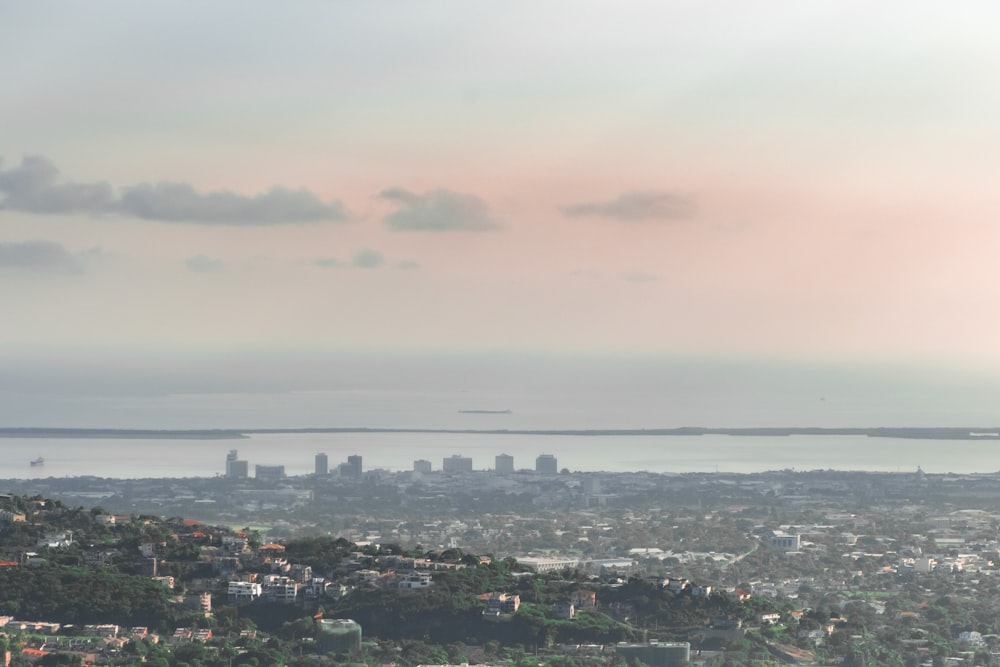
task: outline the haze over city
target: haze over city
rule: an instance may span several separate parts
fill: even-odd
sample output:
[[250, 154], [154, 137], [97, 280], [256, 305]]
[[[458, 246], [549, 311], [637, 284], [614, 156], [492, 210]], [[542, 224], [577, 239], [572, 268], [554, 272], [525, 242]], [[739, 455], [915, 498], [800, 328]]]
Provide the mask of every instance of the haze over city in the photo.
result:
[[[882, 411], [891, 422], [989, 422], [997, 385], [997, 188], [1000, 48], [991, 29], [994, 6], [911, 3], [905, 13], [861, 3], [459, 2], [426, 3], [211, 3], [10, 4], [0, 25], [0, 53], [7, 67], [0, 113], [0, 297], [5, 308], [0, 336], [4, 425], [181, 426], [178, 414], [122, 417], [99, 396], [310, 391], [340, 389], [517, 387], [516, 380], [565, 389], [579, 376], [550, 369], [587, 361], [587, 387], [610, 377], [629, 397], [661, 382], [649, 368], [663, 368], [673, 394], [724, 389], [808, 397], [811, 408], [863, 388], [906, 407]], [[754, 416], [753, 424], [805, 421], [776, 411]], [[450, 408], [511, 408], [506, 404], [451, 401]], [[956, 416], [954, 406], [969, 397], [980, 405]], [[673, 413], [665, 427], [692, 421]], [[324, 423], [319, 411], [301, 421]]]

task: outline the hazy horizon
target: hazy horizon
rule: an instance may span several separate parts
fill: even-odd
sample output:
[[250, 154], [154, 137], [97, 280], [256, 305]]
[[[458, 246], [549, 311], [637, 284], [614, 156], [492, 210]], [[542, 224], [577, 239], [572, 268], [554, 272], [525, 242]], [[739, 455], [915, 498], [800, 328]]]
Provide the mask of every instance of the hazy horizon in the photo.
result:
[[[914, 366], [822, 365], [765, 360], [701, 360], [692, 358], [453, 353], [416, 354], [400, 352], [235, 351], [186, 355], [161, 351], [156, 354], [140, 351], [20, 359], [0, 358], [0, 426], [164, 429], [355, 427], [434, 428], [540, 428], [550, 429], [793, 426], [852, 427], [903, 426], [997, 426], [1000, 388], [990, 375]], [[512, 410], [514, 415], [498, 417], [456, 415], [460, 409]]]

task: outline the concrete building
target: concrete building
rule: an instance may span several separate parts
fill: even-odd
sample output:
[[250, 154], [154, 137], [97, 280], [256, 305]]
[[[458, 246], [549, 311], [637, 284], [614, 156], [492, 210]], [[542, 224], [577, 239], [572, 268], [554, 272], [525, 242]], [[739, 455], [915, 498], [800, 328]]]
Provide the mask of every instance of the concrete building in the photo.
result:
[[255, 465], [255, 477], [260, 480], [269, 480], [271, 481], [283, 479], [285, 476], [285, 469], [283, 465], [270, 466], [257, 464], [259, 465]]
[[327, 454], [323, 453], [319, 453], [315, 455], [315, 467], [314, 471], [316, 476], [326, 476], [329, 472], [329, 462]]
[[651, 667], [676, 667], [689, 664], [690, 658], [690, 644], [686, 642], [672, 642], [668, 643], [630, 644], [617, 644], [616, 653], [629, 661], [634, 658]]
[[227, 596], [230, 602], [240, 603], [251, 602], [258, 599], [262, 596], [262, 587], [261, 583], [241, 581], [232, 581], [228, 583]]
[[341, 476], [352, 478], [361, 478], [363, 471], [363, 460], [361, 455], [352, 455], [347, 457], [347, 462], [340, 465], [339, 469]]
[[520, 557], [516, 559], [518, 564], [528, 568], [538, 573], [560, 571], [566, 569], [573, 569], [579, 566], [580, 562], [578, 559], [572, 558], [542, 557]]
[[550, 608], [550, 614], [553, 618], [562, 619], [572, 619], [575, 615], [575, 608], [572, 602], [568, 600], [561, 600], [554, 603]]
[[471, 458], [461, 456], [456, 454], [443, 459], [442, 470], [446, 473], [472, 472], [473, 468], [473, 462]]
[[419, 460], [415, 460], [413, 464], [413, 471], [421, 473], [432, 473], [432, 465], [430, 461], [421, 459]]
[[321, 651], [328, 654], [348, 654], [360, 650], [362, 635], [362, 628], [356, 621], [349, 619], [319, 619], [317, 626], [316, 644]]
[[780, 530], [776, 531], [772, 531], [769, 537], [769, 542], [771, 547], [776, 550], [786, 552], [799, 551], [801, 546], [801, 537], [797, 534], [790, 534]]
[[518, 595], [495, 592], [491, 594], [487, 600], [482, 616], [499, 616], [502, 614], [512, 614], [516, 613], [520, 605], [520, 598]]
[[268, 575], [264, 577], [262, 584], [262, 595], [265, 599], [285, 602], [290, 603], [295, 601], [297, 597], [299, 589], [301, 585], [290, 577], [281, 575]]
[[412, 572], [403, 576], [397, 583], [397, 588], [408, 590], [421, 589], [425, 589], [432, 586], [432, 578], [430, 573], [426, 572]]
[[500, 454], [495, 457], [495, 472], [499, 474], [509, 474], [514, 472], [514, 461], [513, 456], [506, 454]]
[[238, 459], [238, 451], [232, 448], [227, 455], [226, 462], [226, 478], [246, 479], [249, 475], [249, 465], [247, 461]]
[[535, 469], [536, 473], [545, 474], [558, 474], [558, 469], [557, 460], [553, 455], [547, 454], [542, 454], [536, 458], [536, 462]]

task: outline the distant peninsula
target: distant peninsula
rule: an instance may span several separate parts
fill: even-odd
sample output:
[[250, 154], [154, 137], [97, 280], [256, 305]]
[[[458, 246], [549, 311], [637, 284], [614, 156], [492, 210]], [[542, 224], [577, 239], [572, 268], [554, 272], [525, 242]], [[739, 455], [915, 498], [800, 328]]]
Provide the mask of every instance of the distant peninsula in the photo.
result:
[[[437, 433], [514, 435], [607, 436], [690, 436], [713, 435], [775, 437], [806, 435], [811, 436], [858, 436], [911, 439], [954, 440], [1000, 440], [1000, 427], [882, 427], [860, 428], [786, 427], [725, 428], [691, 427], [636, 429], [568, 429], [546, 430], [484, 429], [450, 429], [330, 427], [257, 429], [160, 430], [26, 427], [22, 428], [0, 428], [0, 438], [107, 439], [186, 439], [209, 440], [244, 439], [256, 434], [357, 433]], [[478, 413], [491, 411], [462, 411]]]

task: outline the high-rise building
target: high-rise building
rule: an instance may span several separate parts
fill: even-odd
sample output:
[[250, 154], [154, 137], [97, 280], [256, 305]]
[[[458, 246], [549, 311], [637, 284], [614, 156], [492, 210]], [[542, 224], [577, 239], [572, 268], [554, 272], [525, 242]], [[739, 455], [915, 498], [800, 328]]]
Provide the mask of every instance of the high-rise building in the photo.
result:
[[283, 465], [276, 465], [270, 466], [257, 464], [255, 467], [255, 477], [259, 480], [279, 480], [285, 477], [285, 469]]
[[500, 454], [495, 457], [495, 472], [499, 474], [508, 474], [514, 472], [514, 461], [513, 456], [506, 454]]
[[328, 457], [326, 453], [319, 453], [315, 455], [315, 475], [320, 476], [326, 476], [329, 472]]
[[346, 471], [349, 476], [361, 478], [363, 470], [362, 461], [362, 456], [358, 455], [352, 455], [347, 457], [347, 469]]
[[456, 454], [443, 459], [442, 470], [447, 473], [472, 472], [473, 468], [473, 463], [471, 458], [461, 456]]
[[432, 465], [430, 461], [421, 459], [422, 460], [415, 460], [413, 466], [413, 472], [428, 473], [432, 472]]
[[553, 455], [547, 454], [542, 454], [536, 458], [536, 465], [535, 469], [536, 473], [549, 474], [556, 474], [558, 471], [557, 460]]
[[249, 475], [249, 466], [247, 461], [238, 459], [238, 451], [232, 448], [227, 455], [226, 460], [226, 478], [247, 478]]

